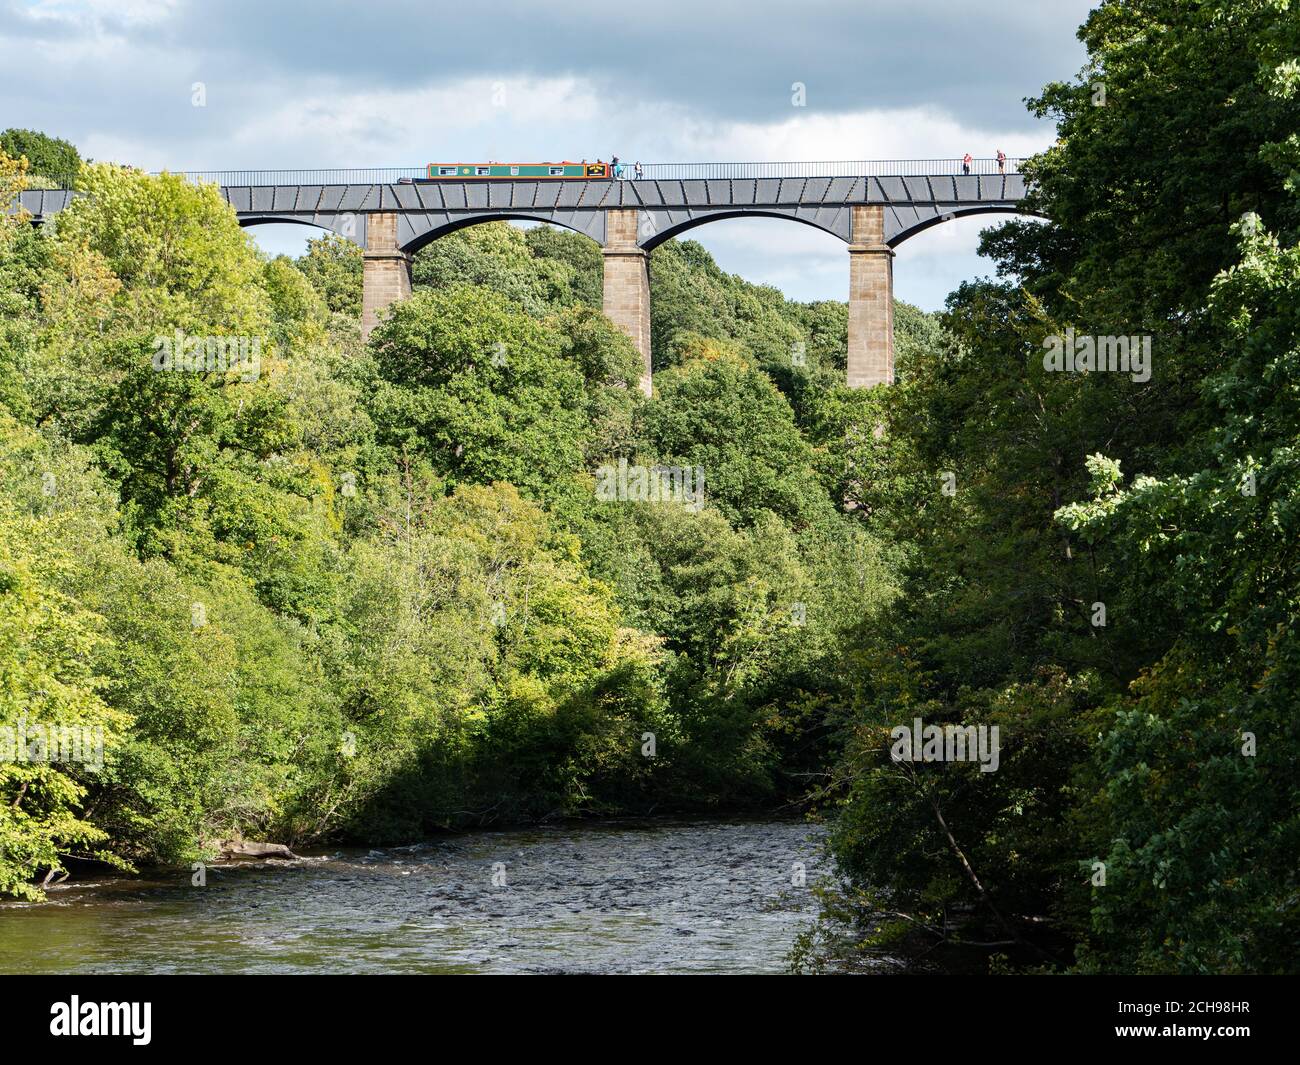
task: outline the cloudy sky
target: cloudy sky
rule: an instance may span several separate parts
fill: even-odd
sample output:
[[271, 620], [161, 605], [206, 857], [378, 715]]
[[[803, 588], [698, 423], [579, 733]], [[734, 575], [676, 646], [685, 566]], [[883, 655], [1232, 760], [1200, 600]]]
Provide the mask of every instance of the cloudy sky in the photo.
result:
[[[1052, 142], [1052, 129], [1028, 115], [1022, 102], [1049, 81], [1070, 78], [1084, 62], [1074, 31], [1092, 5], [1086, 0], [665, 0], [649, 3], [597, 0], [459, 2], [210, 0], [0, 0], [0, 126], [35, 128], [73, 141], [85, 155], [156, 169], [246, 169], [417, 166], [436, 161], [620, 158], [645, 162], [905, 159], [1028, 154]], [[727, 269], [801, 299], [847, 297], [847, 256], [839, 240], [791, 221], [727, 220], [691, 231]], [[897, 296], [933, 310], [962, 279], [992, 272], [974, 252], [986, 216], [936, 226], [902, 246], [895, 264]], [[312, 229], [266, 225], [251, 231], [268, 250], [297, 252]], [[794, 84], [803, 84], [805, 106], [795, 106]], [[194, 106], [194, 85], [202, 82], [204, 106]]]

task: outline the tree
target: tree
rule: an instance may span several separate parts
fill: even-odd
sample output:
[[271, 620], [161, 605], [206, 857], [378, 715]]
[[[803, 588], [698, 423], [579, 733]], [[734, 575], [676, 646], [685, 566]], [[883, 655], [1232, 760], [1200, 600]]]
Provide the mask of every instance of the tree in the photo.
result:
[[462, 486], [452, 496], [412, 503], [413, 520], [355, 547], [343, 610], [353, 636], [336, 661], [345, 712], [358, 734], [357, 759], [348, 764], [345, 795], [348, 813], [370, 838], [406, 838], [435, 826], [584, 808], [634, 794], [655, 768], [638, 754], [643, 729], [672, 734], [659, 690], [653, 645], [620, 628], [610, 589], [586, 574], [573, 537], [554, 528], [542, 510], [508, 485]]
[[31, 325], [37, 315], [37, 299], [40, 279], [41, 251], [29, 221], [18, 203], [18, 196], [28, 184], [27, 169], [21, 159], [13, 159], [0, 148], [0, 406], [18, 417], [31, 416], [31, 398], [24, 373], [36, 348], [37, 332]]
[[523, 230], [504, 222], [493, 222], [471, 226], [432, 242], [417, 252], [411, 269], [414, 286], [443, 290], [459, 285], [469, 284], [493, 291], [520, 306], [525, 313], [538, 318], [573, 302], [574, 268], [560, 258], [540, 257], [535, 255]]
[[0, 415], [0, 532], [0, 892], [38, 900], [42, 892], [30, 882], [44, 872], [46, 880], [66, 872], [64, 859], [71, 855], [122, 864], [107, 834], [87, 817], [82, 804], [89, 787], [111, 758], [132, 718], [109, 707], [102, 695], [104, 680], [91, 666], [105, 637], [98, 619], [60, 586], [76, 563], [78, 545], [72, 535], [81, 519], [74, 505], [61, 505], [57, 497], [58, 475], [41, 459], [34, 434], [17, 426], [7, 415]]
[[1175, 635], [1165, 653], [1134, 683], [1129, 697], [1115, 701], [1097, 760], [1098, 799], [1089, 807], [1097, 858], [1107, 867], [1106, 886], [1093, 891], [1084, 963], [1092, 969], [1173, 972], [1285, 972], [1295, 970], [1296, 843], [1300, 838], [1300, 727], [1293, 697], [1300, 674], [1300, 587], [1296, 555], [1300, 470], [1293, 444], [1300, 429], [1296, 384], [1300, 363], [1300, 247], [1281, 248], [1275, 237], [1247, 222], [1238, 226], [1242, 261], [1216, 280], [1211, 308], [1231, 333], [1230, 362], [1208, 387], [1222, 412], [1222, 422], [1207, 434], [1208, 465], [1180, 476], [1138, 477], [1126, 488], [1118, 464], [1099, 455], [1089, 458], [1094, 498], [1062, 508], [1058, 518], [1087, 544], [1101, 544], [1116, 560], [1110, 575], [1128, 605], [1159, 602]]
[[[694, 241], [668, 241], [653, 250], [650, 264], [653, 361], [656, 371], [677, 365], [673, 345], [678, 334], [688, 332], [713, 339], [734, 341], [772, 375], [789, 371], [793, 357], [808, 356], [807, 338], [798, 320], [797, 312], [774, 287], [750, 285], [736, 276], [724, 274], [704, 248]], [[812, 349], [814, 360], [820, 352], [817, 346]]]
[[30, 171], [38, 186], [53, 182], [71, 182], [77, 178], [83, 161], [76, 148], [68, 141], [52, 137], [37, 131], [11, 128], [0, 132], [0, 150], [15, 159], [26, 157]]
[[599, 309], [603, 302], [603, 265], [601, 248], [592, 240], [578, 233], [551, 225], [537, 225], [525, 231], [525, 240], [533, 255], [538, 259], [555, 261], [569, 267], [569, 272], [565, 275], [569, 289], [569, 297], [564, 303], [580, 302], [591, 308]]
[[97, 449], [106, 468], [121, 486], [125, 523], [140, 553], [192, 563], [209, 558], [246, 567], [270, 604], [306, 616], [325, 576], [321, 471], [298, 447], [300, 432], [290, 395], [276, 383], [293, 345], [323, 340], [314, 293], [286, 263], [263, 264], [214, 186], [196, 186], [173, 174], [154, 177], [98, 164], [83, 171], [87, 193], [58, 215], [53, 242], [56, 255], [88, 255], [109, 273], [114, 285], [96, 335], [70, 355], [94, 371], [46, 417]]
[[478, 286], [456, 285], [444, 290], [419, 292], [399, 306], [371, 338], [381, 378], [373, 400], [376, 421], [387, 443], [419, 447], [453, 484], [507, 481], [536, 498], [551, 499], [573, 491], [572, 478], [580, 469], [590, 428], [586, 422], [583, 367], [561, 354], [562, 338], [553, 330], [512, 306], [505, 298]]
[[306, 253], [296, 260], [296, 265], [323, 300], [331, 312], [359, 317], [362, 311], [363, 259], [361, 248], [354, 242], [331, 232], [309, 240]]
[[749, 525], [768, 510], [797, 528], [820, 520], [832, 513], [832, 507], [814, 473], [812, 450], [800, 435], [788, 403], [763, 372], [748, 365], [733, 352], [703, 346], [700, 356], [656, 375], [657, 402], [646, 408], [645, 436], [652, 453], [665, 464], [704, 468], [709, 501], [733, 522]]
[[98, 254], [124, 288], [114, 310], [122, 324], [151, 333], [177, 329], [200, 335], [218, 331], [225, 335], [261, 335], [266, 329], [267, 299], [257, 280], [263, 267], [248, 234], [240, 227], [231, 208], [221, 199], [215, 184], [193, 184], [177, 173], [155, 176], [107, 164], [92, 164], [82, 169], [78, 185], [86, 195], [76, 197], [54, 217], [55, 243], [62, 247], [86, 246]]
[[[1282, 971], [1293, 967], [1294, 860], [1293, 714], [1281, 714], [1272, 682], [1289, 675], [1290, 557], [1285, 490], [1294, 425], [1286, 370], [1294, 347], [1294, 315], [1283, 310], [1294, 267], [1283, 253], [1253, 243], [1242, 267], [1213, 282], [1237, 257], [1231, 225], [1295, 233], [1296, 199], [1287, 190], [1297, 121], [1296, 22], [1284, 4], [1115, 0], [1101, 4], [1081, 30], [1090, 61], [1078, 82], [1049, 86], [1032, 108], [1060, 119], [1057, 145], [1028, 163], [1031, 206], [1051, 218], [1044, 226], [1012, 222], [983, 237], [1008, 283], [969, 283], [951, 297], [941, 339], [910, 351], [901, 387], [863, 409], [884, 426], [887, 452], [860, 438], [848, 453], [860, 516], [905, 551], [898, 606], [845, 663], [854, 698], [846, 718], [845, 801], [832, 844], [870, 916], [901, 912], [938, 941], [1001, 929], [1018, 963], [1103, 971]], [[917, 715], [928, 721], [999, 723], [1007, 746], [998, 772], [971, 776], [963, 766], [892, 764], [881, 731]], [[1146, 384], [1120, 373], [1055, 373], [1043, 360], [1045, 340], [1076, 334], [1149, 338], [1156, 372]], [[1283, 742], [1253, 759], [1242, 755], [1244, 719]], [[1264, 507], [1238, 490], [1249, 470], [1271, 472]], [[823, 406], [818, 431], [834, 441], [849, 418], [837, 403]], [[1120, 470], [1141, 472], [1126, 489]]]

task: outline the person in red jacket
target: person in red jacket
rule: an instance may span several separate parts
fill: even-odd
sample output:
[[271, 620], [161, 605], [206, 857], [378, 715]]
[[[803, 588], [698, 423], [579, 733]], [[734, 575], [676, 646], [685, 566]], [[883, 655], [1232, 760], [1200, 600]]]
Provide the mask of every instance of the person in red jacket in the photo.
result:
[[963, 174], [969, 175], [971, 171], [972, 155], [968, 152], [963, 156], [962, 164]]

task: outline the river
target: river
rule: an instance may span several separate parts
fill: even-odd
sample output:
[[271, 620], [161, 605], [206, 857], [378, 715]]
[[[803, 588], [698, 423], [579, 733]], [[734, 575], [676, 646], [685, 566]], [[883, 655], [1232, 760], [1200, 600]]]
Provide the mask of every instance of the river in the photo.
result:
[[13, 973], [755, 973], [784, 971], [795, 936], [813, 920], [816, 907], [810, 890], [829, 865], [820, 852], [820, 829], [791, 820], [721, 822], [601, 822], [475, 833], [406, 847], [309, 852], [299, 861], [269, 861], [207, 866], [205, 886], [193, 886], [189, 870], [169, 877], [108, 877], [54, 887], [45, 903], [0, 904], [0, 972]]

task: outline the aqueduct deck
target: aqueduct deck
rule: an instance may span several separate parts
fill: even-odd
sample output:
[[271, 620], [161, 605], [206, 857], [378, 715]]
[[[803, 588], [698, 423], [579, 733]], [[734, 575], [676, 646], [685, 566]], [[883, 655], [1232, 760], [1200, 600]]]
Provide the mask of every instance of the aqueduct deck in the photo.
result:
[[[649, 390], [650, 354], [649, 251], [659, 244], [706, 222], [738, 217], [780, 217], [810, 225], [846, 241], [850, 255], [848, 384], [861, 387], [893, 381], [893, 308], [892, 263], [895, 248], [910, 237], [943, 221], [972, 214], [1019, 212], [1026, 188], [1016, 160], [1008, 160], [1004, 173], [993, 160], [977, 160], [967, 175], [957, 159], [818, 163], [649, 164], [616, 180], [421, 180], [424, 170], [318, 171], [236, 171], [189, 173], [189, 179], [215, 182], [242, 224], [299, 223], [327, 229], [359, 244], [364, 251], [363, 331], [373, 330], [384, 307], [410, 294], [410, 256], [425, 244], [459, 228], [492, 220], [530, 220], [568, 227], [601, 244], [604, 254], [604, 310], [636, 343], [646, 365], [642, 388]], [[22, 192], [21, 204], [39, 223], [63, 208], [76, 192], [58, 188]]]

